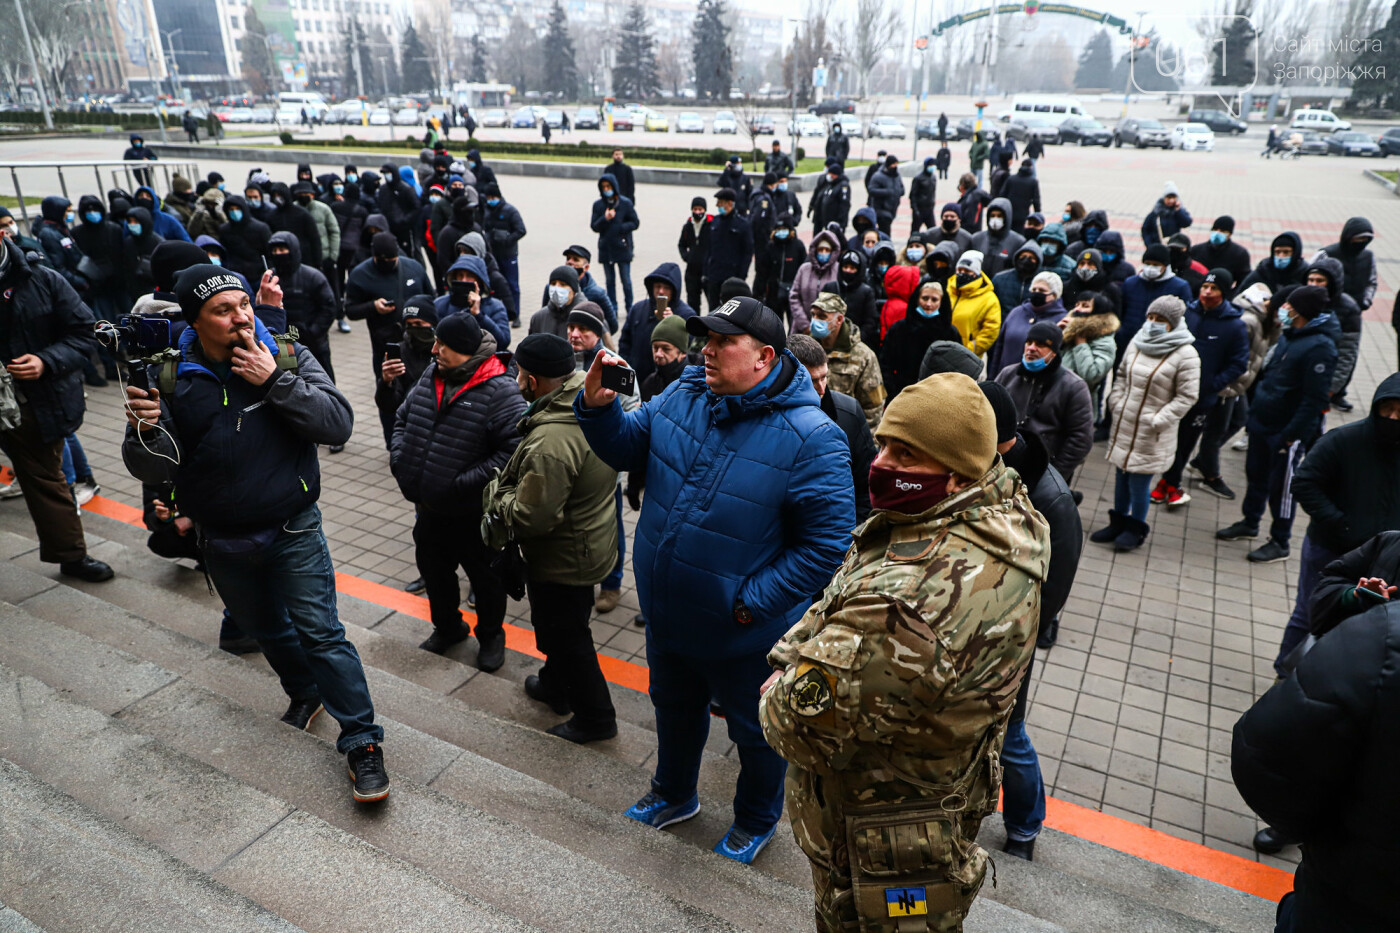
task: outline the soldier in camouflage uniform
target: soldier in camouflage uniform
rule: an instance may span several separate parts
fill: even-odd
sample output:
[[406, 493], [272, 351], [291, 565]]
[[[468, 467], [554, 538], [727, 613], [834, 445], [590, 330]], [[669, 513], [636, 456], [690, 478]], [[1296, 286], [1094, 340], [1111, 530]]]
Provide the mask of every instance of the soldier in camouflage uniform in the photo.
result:
[[873, 433], [880, 425], [886, 397], [879, 360], [873, 350], [861, 340], [859, 329], [846, 318], [846, 302], [837, 294], [823, 290], [810, 309], [810, 334], [821, 343], [827, 354], [830, 387], [857, 400]]
[[871, 470], [872, 517], [859, 530], [843, 565], [816, 605], [778, 643], [768, 657], [777, 670], [761, 697], [761, 719], [767, 741], [788, 761], [787, 802], [797, 840], [812, 862], [819, 932], [900, 933], [958, 931], [983, 880], [988, 856], [974, 841], [982, 818], [996, 808], [1001, 772], [999, 755], [1010, 711], [1034, 648], [1040, 600], [1049, 558], [1048, 524], [1030, 503], [1024, 484], [996, 455], [995, 416], [977, 384], [965, 375], [935, 375], [904, 390], [889, 406], [878, 434], [885, 445]]

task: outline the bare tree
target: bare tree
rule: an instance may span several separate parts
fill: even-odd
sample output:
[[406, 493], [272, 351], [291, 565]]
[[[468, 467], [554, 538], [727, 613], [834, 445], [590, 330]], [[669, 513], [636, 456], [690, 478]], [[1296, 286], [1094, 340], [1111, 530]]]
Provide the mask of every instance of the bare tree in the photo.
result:
[[680, 89], [690, 81], [691, 45], [688, 33], [672, 37], [660, 43], [657, 52], [657, 64], [658, 74], [663, 90], [673, 96], [678, 96]]
[[870, 76], [885, 54], [905, 32], [903, 15], [898, 8], [888, 4], [883, 0], [858, 0], [852, 45], [852, 60], [860, 79], [860, 92], [863, 97], [868, 91]]
[[784, 63], [784, 80], [790, 90], [795, 91], [798, 104], [804, 105], [811, 101], [813, 95], [812, 74], [819, 61], [832, 59], [836, 50], [830, 30], [830, 13], [834, 0], [809, 0], [806, 17], [799, 27]]
[[[21, 6], [24, 12], [43, 81], [50, 96], [61, 96], [66, 83], [64, 79], [82, 37], [87, 19], [91, 12], [85, 3], [70, 4], [53, 0], [24, 0]], [[12, 51], [23, 48], [19, 25], [10, 5], [0, 17], [0, 41]], [[6, 72], [16, 77], [22, 72], [28, 74], [28, 64], [21, 55], [12, 55], [17, 63], [6, 62]]]

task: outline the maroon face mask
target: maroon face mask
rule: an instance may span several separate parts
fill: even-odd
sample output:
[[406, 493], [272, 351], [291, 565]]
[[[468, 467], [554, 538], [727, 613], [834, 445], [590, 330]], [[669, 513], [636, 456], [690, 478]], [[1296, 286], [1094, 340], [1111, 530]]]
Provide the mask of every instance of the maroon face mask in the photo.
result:
[[869, 490], [872, 508], [898, 512], [909, 515], [917, 515], [929, 510], [948, 496], [947, 486], [953, 475], [948, 473], [920, 473], [897, 470], [871, 465], [869, 476]]

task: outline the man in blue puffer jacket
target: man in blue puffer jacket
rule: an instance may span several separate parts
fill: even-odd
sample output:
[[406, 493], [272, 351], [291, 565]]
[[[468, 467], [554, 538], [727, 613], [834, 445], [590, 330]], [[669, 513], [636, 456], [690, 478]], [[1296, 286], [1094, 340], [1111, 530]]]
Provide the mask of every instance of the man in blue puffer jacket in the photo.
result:
[[764, 740], [758, 718], [759, 688], [771, 673], [765, 654], [810, 605], [812, 595], [826, 586], [848, 547], [855, 516], [848, 447], [840, 430], [823, 412], [807, 371], [786, 348], [785, 328], [778, 316], [755, 299], [740, 296], [707, 316], [689, 318], [687, 332], [706, 337], [705, 367], [688, 367], [679, 379], [637, 411], [624, 414], [614, 392], [602, 388], [602, 367], [622, 362], [597, 356], [573, 408], [592, 449], [615, 470], [647, 469], [647, 491], [637, 528], [633, 556], [640, 608], [647, 621], [647, 650], [658, 735], [658, 759], [651, 789], [627, 814], [657, 829], [692, 817], [700, 810], [696, 788], [712, 697], [722, 707], [731, 739], [737, 744], [742, 768], [734, 802], [735, 822], [714, 851], [749, 864], [771, 838], [782, 810], [785, 764]]
[[498, 350], [506, 350], [512, 340], [507, 306], [491, 292], [489, 271], [485, 260], [470, 253], [459, 257], [448, 269], [448, 294], [436, 298], [434, 307], [440, 320], [456, 312], [470, 312], [481, 327], [494, 336]]

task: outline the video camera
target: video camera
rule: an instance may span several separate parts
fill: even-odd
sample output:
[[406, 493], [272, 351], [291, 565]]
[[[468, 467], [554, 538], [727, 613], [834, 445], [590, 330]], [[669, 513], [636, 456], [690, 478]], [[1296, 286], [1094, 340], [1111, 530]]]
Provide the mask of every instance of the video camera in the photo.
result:
[[127, 384], [136, 388], [149, 389], [147, 367], [170, 358], [176, 353], [172, 335], [172, 319], [159, 315], [124, 315], [115, 323], [99, 319], [95, 326], [96, 336], [100, 342], [113, 349], [115, 358], [126, 367], [128, 373]]

